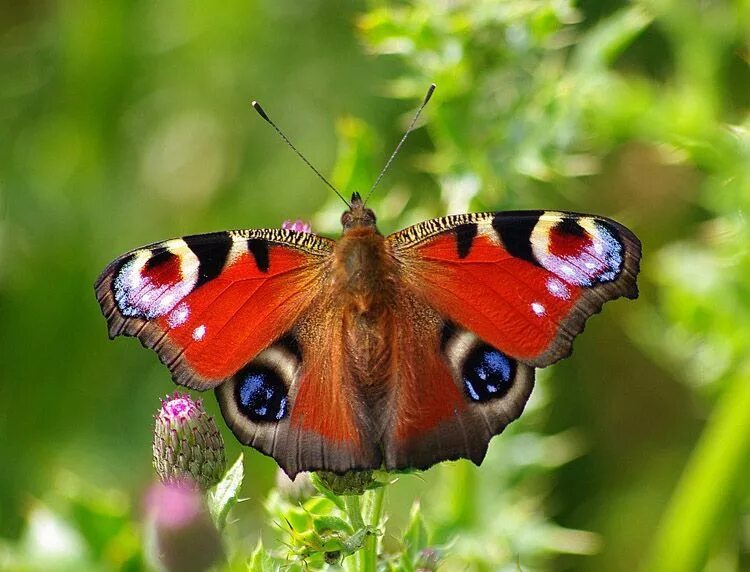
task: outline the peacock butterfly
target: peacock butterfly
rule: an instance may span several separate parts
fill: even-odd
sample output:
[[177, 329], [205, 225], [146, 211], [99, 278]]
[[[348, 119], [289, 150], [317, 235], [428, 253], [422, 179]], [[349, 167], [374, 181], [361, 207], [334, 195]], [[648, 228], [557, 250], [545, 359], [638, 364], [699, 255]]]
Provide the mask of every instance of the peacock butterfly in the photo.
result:
[[[214, 389], [225, 421], [239, 440], [274, 458], [290, 477], [301, 471], [426, 468], [445, 460], [467, 458], [480, 465], [491, 439], [521, 414], [534, 385], [534, 368], [545, 367], [569, 355], [573, 341], [591, 315], [600, 311], [604, 302], [623, 296], [636, 299], [641, 243], [631, 231], [615, 221], [599, 216], [553, 211], [525, 211], [460, 214], [428, 220], [385, 237], [379, 233], [374, 213], [355, 192], [342, 217], [343, 235], [337, 241], [292, 229], [239, 230], [189, 236], [157, 243], [127, 253], [113, 261], [96, 281], [95, 292], [113, 338], [120, 335], [137, 337], [145, 347], [155, 350], [176, 383], [198, 390]], [[256, 103], [260, 115], [277, 129]]]

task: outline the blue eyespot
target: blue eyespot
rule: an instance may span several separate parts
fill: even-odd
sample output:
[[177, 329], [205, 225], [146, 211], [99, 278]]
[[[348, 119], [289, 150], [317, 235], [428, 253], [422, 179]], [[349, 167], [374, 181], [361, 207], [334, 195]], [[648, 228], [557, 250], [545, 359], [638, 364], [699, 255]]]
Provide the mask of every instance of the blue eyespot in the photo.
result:
[[503, 397], [511, 389], [516, 369], [516, 362], [498, 350], [486, 344], [481, 344], [472, 350], [467, 357], [462, 368], [463, 381], [467, 394], [473, 401], [484, 402]]
[[249, 365], [238, 374], [236, 388], [236, 396], [238, 407], [242, 413], [255, 422], [264, 422], [279, 421], [285, 417], [288, 411], [288, 397], [286, 388], [279, 377], [273, 370], [263, 367]]

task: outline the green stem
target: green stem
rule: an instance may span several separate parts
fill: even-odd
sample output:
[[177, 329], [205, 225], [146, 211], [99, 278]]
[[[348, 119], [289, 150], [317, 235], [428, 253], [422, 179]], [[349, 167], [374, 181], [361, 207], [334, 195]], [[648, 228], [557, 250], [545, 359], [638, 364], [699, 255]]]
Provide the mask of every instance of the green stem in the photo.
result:
[[[366, 511], [366, 522], [369, 527], [374, 530], [378, 529], [382, 518], [386, 486], [381, 486], [366, 493], [367, 498]], [[360, 570], [363, 572], [375, 572], [377, 567], [378, 543], [378, 536], [374, 534], [368, 537], [365, 542], [361, 557], [361, 565]]]
[[[365, 524], [362, 515], [360, 496], [344, 496], [343, 498], [349, 522], [355, 532], [365, 527]], [[354, 572], [361, 570], [362, 557], [361, 552], [357, 552], [345, 561], [345, 566], [347, 571]]]
[[730, 380], [715, 408], [686, 467], [664, 515], [656, 537], [650, 563], [646, 569], [661, 572], [684, 572], [701, 570], [717, 533], [728, 519], [732, 518], [738, 508], [732, 505], [738, 491], [745, 483], [745, 471], [750, 450], [750, 433], [747, 428], [750, 424], [750, 370], [746, 369], [743, 373]]
[[343, 497], [350, 523], [354, 529], [356, 531], [364, 527], [365, 525], [362, 515], [361, 505], [359, 496], [352, 495]]

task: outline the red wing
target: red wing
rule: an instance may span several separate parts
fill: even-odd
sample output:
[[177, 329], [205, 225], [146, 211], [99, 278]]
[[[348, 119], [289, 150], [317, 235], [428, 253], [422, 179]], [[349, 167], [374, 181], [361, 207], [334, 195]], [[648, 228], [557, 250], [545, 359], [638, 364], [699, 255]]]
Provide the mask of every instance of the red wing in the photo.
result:
[[191, 236], [148, 246], [120, 257], [107, 268], [96, 283], [96, 294], [109, 325], [110, 336], [125, 335], [138, 337], [144, 346], [154, 349], [177, 383], [200, 390], [215, 388], [224, 419], [240, 441], [274, 457], [290, 475], [302, 470], [321, 469], [339, 471], [380, 466], [381, 458], [356, 395], [344, 355], [344, 328], [340, 305], [329, 295], [333, 242], [311, 234], [277, 230], [254, 230]]
[[292, 477], [300, 471], [325, 470], [341, 473], [351, 470], [378, 468], [382, 461], [367, 408], [360, 399], [345, 343], [345, 319], [341, 308], [325, 289], [313, 303], [310, 310], [291, 331], [215, 391], [225, 420], [240, 441], [274, 457], [281, 467]]
[[534, 369], [514, 360], [481, 340], [471, 332], [445, 321], [433, 310], [407, 292], [402, 292], [398, 304], [398, 316], [391, 354], [392, 366], [392, 380], [382, 440], [385, 466], [390, 470], [410, 468], [425, 469], [440, 461], [465, 458], [479, 465], [486, 453], [490, 439], [520, 415], [531, 393], [534, 377]]
[[637, 298], [636, 276], [639, 268], [640, 242], [628, 229], [609, 219], [571, 213], [520, 212], [467, 214], [430, 220], [392, 235], [388, 239], [395, 257], [402, 263], [402, 277], [409, 289], [417, 293], [439, 312], [510, 356], [536, 367], [543, 367], [569, 355], [573, 338], [582, 331], [586, 318], [600, 310], [605, 301], [623, 296]]
[[233, 375], [290, 328], [309, 305], [325, 273], [332, 250], [332, 241], [307, 233], [299, 233], [283, 230], [250, 230], [197, 235], [155, 244], [129, 253], [115, 260], [100, 276], [95, 286], [97, 298], [109, 325], [110, 337], [124, 335], [138, 337], [144, 346], [154, 349], [173, 374], [174, 382], [200, 390], [215, 387]]

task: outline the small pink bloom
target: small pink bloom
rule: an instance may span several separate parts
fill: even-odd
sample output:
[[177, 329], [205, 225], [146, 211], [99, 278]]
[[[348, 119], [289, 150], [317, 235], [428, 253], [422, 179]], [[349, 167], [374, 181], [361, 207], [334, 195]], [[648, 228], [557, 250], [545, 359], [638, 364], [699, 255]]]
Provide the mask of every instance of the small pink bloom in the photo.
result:
[[155, 483], [147, 492], [145, 498], [145, 507], [147, 530], [151, 539], [148, 544], [150, 558], [169, 572], [198, 572], [206, 570], [223, 559], [223, 548], [219, 534], [208, 512], [201, 494], [195, 487], [187, 483], [172, 482], [168, 484]]
[[305, 222], [300, 219], [295, 220], [297, 221], [293, 221], [287, 220], [282, 223], [282, 229], [287, 230], [303, 233], [311, 233], [311, 225]]
[[154, 483], [147, 492], [145, 500], [147, 514], [159, 525], [171, 528], [183, 528], [195, 520], [202, 511], [202, 499], [200, 494], [192, 484], [188, 483], [171, 482], [166, 484]]
[[204, 410], [200, 400], [193, 401], [189, 395], [185, 394], [181, 394], [176, 390], [173, 396], [161, 400], [161, 413], [174, 420], [185, 420], [196, 417]]

